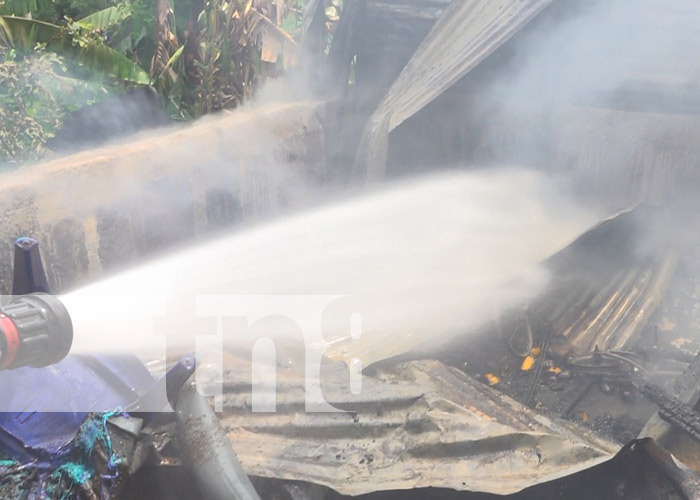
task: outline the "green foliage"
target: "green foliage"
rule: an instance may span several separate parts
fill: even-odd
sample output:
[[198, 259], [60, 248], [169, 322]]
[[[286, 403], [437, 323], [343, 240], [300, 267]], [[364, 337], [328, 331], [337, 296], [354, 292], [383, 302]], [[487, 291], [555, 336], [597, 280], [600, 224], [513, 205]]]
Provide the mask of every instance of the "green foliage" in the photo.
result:
[[35, 159], [41, 155], [43, 146], [48, 138], [47, 130], [55, 128], [58, 124], [55, 101], [52, 95], [37, 82], [38, 72], [53, 70], [48, 62], [39, 58], [30, 63], [22, 61], [18, 62], [14, 60], [14, 53], [7, 51], [0, 61], [0, 146], [0, 164], [16, 162], [28, 159]]
[[131, 6], [126, 3], [122, 3], [98, 11], [82, 18], [78, 21], [85, 27], [93, 31], [101, 32], [122, 22], [131, 15]]
[[[191, 17], [186, 22], [174, 11], [176, 33], [161, 33], [159, 37], [161, 45], [157, 50], [159, 63], [153, 65], [151, 73], [155, 84], [165, 99], [169, 113], [177, 119], [190, 119], [222, 109], [235, 107], [251, 97], [267, 76], [274, 75], [287, 64], [293, 63], [298, 47], [295, 41], [267, 17], [254, 8], [251, 0], [243, 1], [203, 0], [199, 11], [191, 1], [182, 1], [190, 9]], [[167, 40], [174, 38], [176, 44], [166, 51]], [[163, 25], [160, 30], [170, 30], [170, 26]], [[182, 31], [177, 30], [178, 24], [185, 25]]]
[[111, 26], [104, 32], [107, 45], [124, 55], [144, 68], [148, 68], [154, 52], [154, 42], [153, 38], [155, 10], [153, 0], [131, 0], [126, 3], [131, 14], [118, 23]]
[[0, 51], [0, 165], [14, 164], [39, 159], [45, 154], [45, 142], [52, 137], [64, 114], [78, 108], [85, 103], [93, 102], [107, 92], [101, 86], [68, 77], [64, 62], [56, 54], [39, 51], [28, 57], [21, 57], [13, 50]]
[[[105, 0], [0, 0], [0, 13], [9, 15], [0, 16], [0, 49], [2, 69], [0, 73], [0, 117], [2, 124], [0, 135], [0, 164], [17, 163], [35, 160], [44, 155], [46, 142], [54, 133], [65, 113], [76, 110], [107, 95], [107, 89], [117, 84], [123, 86], [148, 84], [150, 80], [147, 72], [138, 64], [107, 44], [132, 15], [135, 4]], [[68, 16], [61, 13], [82, 17], [77, 22]]]
[[64, 114], [96, 100], [108, 92], [151, 83], [159, 91], [170, 115], [177, 120], [187, 120], [225, 108], [235, 107], [254, 94], [265, 78], [276, 75], [295, 62], [299, 46], [292, 37], [301, 37], [303, 0], [189, 0], [96, 0], [0, 0], [0, 164], [35, 160], [44, 154], [46, 141], [59, 125]]
[[30, 13], [34, 14], [43, 11], [53, 11], [51, 0], [0, 0], [0, 14], [5, 15], [24, 16]]
[[75, 60], [78, 64], [89, 68], [94, 71], [106, 74], [125, 82], [140, 84], [149, 84], [148, 74], [139, 66], [106, 45], [99, 39], [98, 34], [79, 22], [73, 22], [69, 20], [62, 26], [25, 18], [4, 16], [0, 16], [0, 29], [5, 36], [0, 35], [0, 40], [5, 39], [18, 53], [27, 53], [40, 48]]
[[[78, 22], [84, 33], [91, 31], [94, 39], [102, 42], [138, 64], [137, 50], [142, 48], [138, 45], [152, 33], [153, 26], [153, 9], [151, 0], [0, 0], [0, 15], [32, 18], [30, 20], [41, 21], [63, 27]], [[153, 52], [143, 55], [143, 61], [149, 61]], [[73, 32], [77, 31], [74, 25]]]
[[[48, 11], [40, 12], [39, 15], [32, 17], [57, 24], [61, 22], [66, 18], [75, 19], [81, 19], [96, 12], [100, 11], [119, 4], [119, 0], [51, 0], [53, 11], [53, 16], [44, 18], [42, 15], [47, 15]], [[46, 1], [44, 0], [36, 0], [39, 1]]]
[[296, 39], [300, 38], [303, 19], [302, 15], [303, 9], [303, 0], [292, 0], [287, 3], [286, 8], [282, 14], [281, 19], [281, 27], [288, 33]]
[[118, 0], [0, 0], [0, 15], [4, 15], [22, 17], [27, 17], [30, 13], [32, 19], [38, 20], [55, 24], [62, 22], [64, 18], [79, 19], [94, 13], [108, 8], [114, 6], [119, 5]]
[[[140, 84], [149, 83], [148, 75], [142, 68], [103, 43], [100, 30], [106, 28], [124, 13], [112, 8], [89, 17], [87, 22], [67, 19], [60, 25], [22, 17], [0, 16], [0, 121], [0, 164], [13, 164], [40, 159], [44, 155], [46, 142], [54, 133], [64, 115], [100, 98], [107, 93], [105, 86], [112, 81]], [[70, 74], [67, 67], [72, 62]], [[99, 27], [93, 30], [93, 23]], [[80, 74], [84, 78], [74, 78]]]

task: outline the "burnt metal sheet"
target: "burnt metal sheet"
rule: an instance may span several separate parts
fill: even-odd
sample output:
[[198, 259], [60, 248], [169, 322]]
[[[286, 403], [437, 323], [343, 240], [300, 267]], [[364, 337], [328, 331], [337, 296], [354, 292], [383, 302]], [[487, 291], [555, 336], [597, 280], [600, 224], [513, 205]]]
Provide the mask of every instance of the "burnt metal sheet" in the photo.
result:
[[356, 170], [366, 171], [368, 178], [380, 178], [384, 170], [386, 142], [391, 131], [441, 94], [482, 61], [530, 21], [553, 0], [455, 0], [445, 10], [383, 98], [366, 126], [357, 156]]
[[[595, 350], [616, 351], [631, 348], [664, 298], [676, 269], [678, 256], [665, 242], [653, 239], [654, 229], [667, 223], [668, 214], [655, 207], [642, 205], [604, 220], [579, 236], [572, 243], [540, 263], [549, 278], [546, 289], [522, 308], [500, 308], [494, 303], [494, 323], [481, 326], [475, 331], [466, 330], [460, 333], [470, 333], [469, 339], [464, 335], [455, 335], [449, 340], [448, 349], [462, 350], [473, 343], [474, 335], [509, 344], [514, 351], [525, 357], [534, 346], [546, 343], [550, 353], [560, 358], [588, 355]], [[432, 341], [426, 343], [425, 337], [398, 329], [390, 331], [374, 331], [372, 335], [355, 341], [350, 335], [335, 339], [323, 347], [325, 355], [335, 361], [350, 363], [353, 358], [360, 358], [367, 365], [398, 356], [407, 356], [413, 359], [435, 348]], [[438, 352], [444, 355], [446, 351], [438, 346]]]
[[247, 474], [263, 477], [311, 482], [329, 487], [342, 494], [355, 495], [379, 491], [431, 487], [510, 494], [533, 485], [563, 477], [607, 461], [620, 446], [581, 430], [568, 422], [552, 420], [529, 409], [455, 369], [433, 360], [407, 362], [376, 370], [373, 375], [363, 377], [361, 394], [354, 397], [348, 389], [348, 374], [342, 363], [329, 365], [323, 376], [324, 396], [329, 403], [347, 411], [343, 413], [310, 413], [305, 411], [304, 398], [305, 393], [304, 378], [295, 370], [277, 369], [276, 413], [251, 412], [251, 406], [250, 365], [236, 359], [224, 380], [223, 412], [220, 420]]
[[528, 306], [527, 315], [538, 325], [536, 337], [551, 336], [550, 350], [559, 357], [592, 353], [596, 347], [603, 351], [616, 351], [631, 347], [666, 294], [678, 260], [675, 252], [663, 240], [655, 238], [655, 229], [668, 222], [666, 213], [654, 207], [642, 205], [607, 219], [582, 235], [565, 249], [548, 259], [544, 264], [552, 276], [548, 291]]

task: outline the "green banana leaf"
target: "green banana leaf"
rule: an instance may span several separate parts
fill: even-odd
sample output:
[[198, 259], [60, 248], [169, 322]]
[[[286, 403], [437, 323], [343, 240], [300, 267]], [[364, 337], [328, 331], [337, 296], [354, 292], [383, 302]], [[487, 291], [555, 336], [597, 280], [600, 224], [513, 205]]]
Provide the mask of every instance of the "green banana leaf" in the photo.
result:
[[[120, 4], [115, 6], [109, 7], [91, 14], [77, 21], [82, 24], [88, 25], [95, 30], [103, 29], [119, 23], [130, 16], [132, 12], [130, 6], [127, 4]], [[31, 0], [23, 0], [26, 1], [33, 1]]]
[[0, 0], [0, 14], [5, 15], [25, 16], [28, 13], [37, 11], [40, 7], [39, 0]]
[[72, 59], [93, 70], [107, 74], [123, 81], [139, 84], [150, 84], [149, 75], [144, 69], [120, 53], [101, 43], [92, 42], [82, 47], [74, 43], [72, 37], [58, 26], [53, 24], [24, 18], [8, 16], [0, 16], [0, 29], [4, 32], [4, 36], [0, 33], [0, 40], [7, 40], [19, 52], [32, 52], [38, 44], [45, 44], [45, 49], [63, 56]]

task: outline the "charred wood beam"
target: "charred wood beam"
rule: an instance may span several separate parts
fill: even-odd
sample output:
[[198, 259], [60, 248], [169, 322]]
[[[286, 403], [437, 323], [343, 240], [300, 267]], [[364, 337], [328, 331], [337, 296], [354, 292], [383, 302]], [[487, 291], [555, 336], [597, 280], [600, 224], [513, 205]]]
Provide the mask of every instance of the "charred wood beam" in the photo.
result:
[[642, 388], [642, 394], [648, 399], [659, 407], [658, 415], [662, 419], [667, 422], [684, 431], [700, 443], [700, 414], [697, 413], [694, 408], [686, 404], [680, 400], [670, 396], [659, 387], [652, 384], [645, 384]]
[[[698, 400], [700, 400], [700, 352], [689, 365], [684, 372], [677, 380], [674, 385], [671, 392], [672, 397], [689, 406], [697, 411]], [[640, 437], [650, 437], [655, 439], [662, 445], [668, 441], [673, 431], [673, 426], [661, 415], [657, 413], [652, 416], [640, 433]]]

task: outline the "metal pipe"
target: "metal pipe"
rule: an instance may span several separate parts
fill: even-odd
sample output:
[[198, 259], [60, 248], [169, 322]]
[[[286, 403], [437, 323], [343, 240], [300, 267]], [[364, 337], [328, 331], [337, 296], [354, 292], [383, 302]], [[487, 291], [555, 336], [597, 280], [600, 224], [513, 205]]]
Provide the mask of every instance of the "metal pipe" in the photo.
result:
[[183, 460], [190, 468], [196, 479], [198, 487], [204, 498], [211, 500], [261, 500], [244, 471], [216, 415], [204, 397], [199, 393], [194, 385], [188, 384], [180, 390], [177, 400], [177, 432], [183, 454]]

